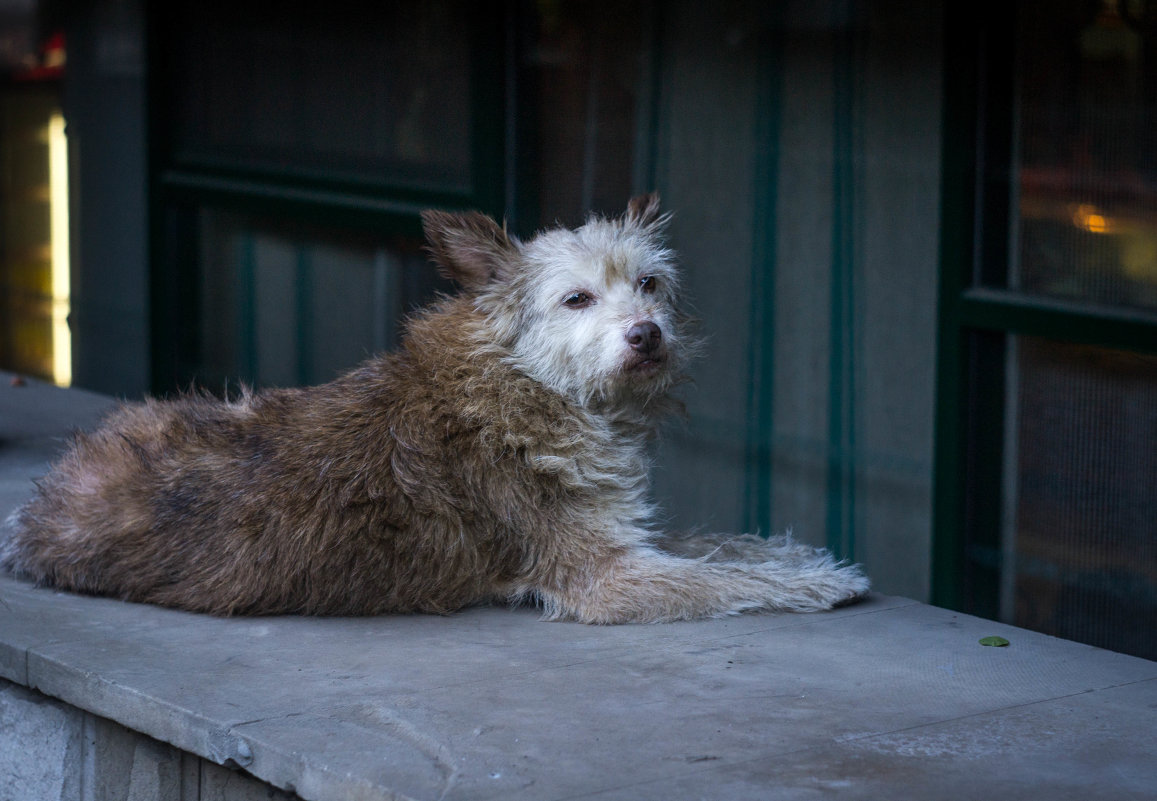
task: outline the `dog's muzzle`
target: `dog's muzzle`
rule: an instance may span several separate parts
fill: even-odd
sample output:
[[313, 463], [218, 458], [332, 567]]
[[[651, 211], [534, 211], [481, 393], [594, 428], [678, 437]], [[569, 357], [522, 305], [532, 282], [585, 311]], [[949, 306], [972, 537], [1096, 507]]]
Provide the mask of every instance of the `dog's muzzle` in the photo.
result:
[[626, 333], [626, 339], [631, 349], [646, 357], [659, 354], [662, 344], [662, 332], [658, 325], [650, 321], [643, 321], [632, 326]]
[[663, 349], [662, 332], [659, 326], [650, 320], [634, 324], [626, 333], [625, 337], [629, 347], [635, 353], [627, 369], [636, 370], [640, 369], [647, 370], [657, 368], [663, 361]]

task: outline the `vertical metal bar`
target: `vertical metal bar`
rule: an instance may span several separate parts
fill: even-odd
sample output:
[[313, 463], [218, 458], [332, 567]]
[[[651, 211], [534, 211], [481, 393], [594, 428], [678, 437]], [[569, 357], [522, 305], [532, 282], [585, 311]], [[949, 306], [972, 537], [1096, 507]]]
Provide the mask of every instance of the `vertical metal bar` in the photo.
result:
[[942, 44], [945, 52], [941, 186], [938, 319], [933, 487], [931, 600], [938, 605], [960, 610], [964, 597], [964, 486], [966, 421], [967, 341], [961, 325], [961, 296], [972, 279], [980, 253], [977, 242], [980, 213], [980, 177], [983, 172], [981, 137], [982, 38], [977, 13], [962, 5], [949, 5], [945, 10]]
[[833, 56], [833, 197], [831, 261], [828, 445], [826, 528], [829, 548], [840, 557], [855, 558], [855, 466], [856, 435], [855, 424], [855, 316], [854, 309], [856, 264], [855, 231], [856, 100], [855, 83], [857, 34], [850, 18], [851, 11], [837, 0], [837, 5], [845, 12], [836, 16], [844, 28], [837, 35]]
[[189, 254], [197, 240], [197, 236], [181, 236], [190, 228], [196, 230], [200, 227], [192, 210], [163, 202], [160, 190], [161, 167], [169, 155], [172, 120], [161, 110], [168, 107], [164, 101], [169, 68], [165, 42], [172, 5], [144, 3], [144, 40], [145, 72], [144, 99], [146, 152], [147, 268], [149, 283], [149, 381], [151, 392], [158, 394], [170, 392], [187, 379], [183, 365], [199, 360], [201, 317], [197, 294], [198, 270]]
[[1000, 465], [1002, 479], [1001, 488], [1000, 543], [1001, 551], [999, 595], [999, 607], [1000, 620], [1014, 622], [1017, 567], [1017, 514], [1019, 467], [1019, 401], [1020, 383], [1019, 378], [1020, 350], [1018, 337], [1008, 336], [1006, 345], [1005, 359], [1005, 406], [1003, 440], [1003, 458]]
[[635, 175], [647, 179], [647, 183], [639, 187], [642, 191], [661, 190], [665, 189], [665, 177], [671, 174], [672, 168], [670, 150], [673, 112], [671, 106], [673, 92], [664, 92], [664, 73], [669, 64], [667, 52], [663, 45], [670, 7], [665, 3], [655, 2], [652, 7], [650, 32], [653, 51], [651, 55], [651, 93], [649, 113], [650, 134], [647, 170], [642, 174], [637, 164]]
[[[469, 25], [472, 52], [471, 79], [471, 169], [470, 203], [481, 210], [500, 217], [513, 209], [503, 209], [510, 195], [518, 193], [519, 186], [508, 182], [507, 171], [512, 152], [507, 141], [511, 123], [518, 118], [510, 113], [516, 98], [507, 95], [511, 88], [512, 71], [509, 48], [512, 43], [510, 16], [517, 13], [517, 4], [512, 0], [469, 4], [463, 24]], [[493, 42], [505, 42], [502, 47], [494, 47]]]
[[[1000, 548], [1001, 555], [997, 606], [1000, 619], [1011, 624], [1016, 621], [1016, 591], [1018, 567], [1018, 545], [1017, 510], [1019, 501], [1020, 351], [1020, 337], [1006, 336], [1004, 356], [1004, 380], [1003, 435], [1000, 461], [995, 463], [1003, 479], [1001, 483]], [[1020, 288], [1020, 182], [1014, 176], [1020, 162], [1020, 118], [1021, 100], [1018, 80], [1014, 78], [1005, 82], [1001, 96], [1009, 110], [1010, 116], [999, 141], [1009, 170], [1004, 221], [989, 220], [990, 225], [996, 222], [996, 231], [1005, 241], [1004, 259], [997, 265], [1003, 285], [1012, 288]], [[1011, 75], [1019, 77], [1021, 70], [1019, 54], [1013, 51], [1010, 58]], [[990, 268], [987, 277], [992, 280]]]
[[297, 380], [300, 385], [307, 385], [316, 381], [313, 353], [314, 345], [313, 303], [311, 290], [312, 278], [312, 250], [308, 244], [299, 243], [295, 249], [294, 277], [296, 316], [295, 347]]
[[1001, 591], [998, 558], [984, 564], [980, 553], [1000, 553], [999, 533], [1005, 512], [1002, 496], [1005, 486], [1000, 471], [1004, 465], [1007, 343], [1002, 335], [968, 330], [966, 294], [971, 286], [1006, 287], [1009, 275], [1011, 200], [1008, 171], [1011, 165], [1015, 26], [999, 23], [969, 6], [948, 5], [945, 12], [944, 38], [945, 68], [942, 160], [940, 273], [933, 517], [932, 602], [992, 618], [998, 616]]
[[[504, 134], [503, 139], [503, 207], [505, 223], [514, 231], [518, 231], [521, 223], [518, 169], [520, 139], [518, 114], [520, 99], [520, 83], [518, 77], [518, 58], [519, 50], [518, 21], [519, 17], [516, 3], [506, 2], [503, 9], [504, 39], [503, 78], [505, 103], [503, 113]], [[384, 251], [379, 250], [375, 255], [375, 271], [378, 264], [378, 256], [384, 256]]]
[[659, 105], [661, 81], [661, 4], [654, 2], [643, 2], [640, 12], [642, 25], [640, 69], [635, 110], [635, 131], [632, 166], [632, 190], [637, 194], [657, 189], [657, 154], [659, 130]]
[[1001, 566], [999, 557], [1001, 546], [1001, 524], [1004, 511], [1002, 498], [1005, 433], [1006, 374], [1007, 338], [1003, 332], [972, 332], [965, 337], [963, 344], [967, 370], [964, 382], [963, 464], [959, 479], [963, 481], [961, 524], [964, 535], [960, 559], [956, 567], [962, 581], [962, 598], [967, 612], [988, 618], [997, 618], [999, 614]]
[[258, 380], [258, 362], [256, 320], [256, 255], [255, 238], [251, 230], [241, 228], [238, 233], [238, 291], [236, 303], [239, 370], [247, 381], [254, 382]]
[[598, 38], [593, 36], [590, 45], [590, 68], [588, 72], [588, 82], [585, 109], [585, 119], [583, 149], [583, 161], [581, 179], [581, 209], [585, 211], [590, 210], [593, 204], [598, 152], [598, 118], [600, 106], [600, 84], [602, 77], [602, 56]]
[[383, 246], [375, 250], [373, 260], [373, 348], [375, 353], [383, 352], [393, 345], [397, 321], [397, 308], [396, 293], [391, 290], [391, 276], [397, 272], [391, 269], [391, 255]]
[[773, 470], [776, 265], [777, 255], [776, 224], [778, 213], [779, 167], [783, 80], [784, 75], [781, 7], [776, 3], [776, 12], [765, 30], [759, 53], [755, 123], [755, 159], [753, 181], [754, 214], [749, 321], [752, 342], [748, 355], [748, 377], [744, 527], [749, 532], [772, 533], [772, 478]]

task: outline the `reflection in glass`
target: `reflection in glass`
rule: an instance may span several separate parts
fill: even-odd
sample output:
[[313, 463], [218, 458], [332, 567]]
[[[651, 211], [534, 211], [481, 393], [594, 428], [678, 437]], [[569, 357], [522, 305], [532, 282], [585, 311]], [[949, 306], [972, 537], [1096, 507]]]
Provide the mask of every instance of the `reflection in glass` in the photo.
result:
[[204, 211], [200, 215], [200, 272], [197, 298], [199, 325], [197, 383], [212, 391], [221, 391], [239, 379], [259, 385], [293, 386], [326, 382], [374, 353], [394, 347], [403, 317], [416, 305], [426, 302], [440, 286], [417, 241], [401, 236], [382, 239], [252, 219], [245, 216]]
[[433, 184], [443, 188], [466, 188], [470, 183], [471, 103], [471, 58], [469, 4], [451, 1], [366, 4], [357, 14], [347, 7], [339, 13], [325, 4], [264, 5], [208, 0], [197, 4], [176, 4], [169, 9], [169, 65], [173, 73], [174, 153], [180, 162], [261, 170], [288, 170], [337, 180], [392, 184]]
[[1118, 305], [1157, 308], [1157, 110], [1157, 15], [1140, 13], [1146, 3], [1070, 1], [1026, 4], [1021, 16], [1021, 61], [1018, 65], [1020, 112], [1017, 141], [1019, 198], [1010, 286], [1037, 293]]

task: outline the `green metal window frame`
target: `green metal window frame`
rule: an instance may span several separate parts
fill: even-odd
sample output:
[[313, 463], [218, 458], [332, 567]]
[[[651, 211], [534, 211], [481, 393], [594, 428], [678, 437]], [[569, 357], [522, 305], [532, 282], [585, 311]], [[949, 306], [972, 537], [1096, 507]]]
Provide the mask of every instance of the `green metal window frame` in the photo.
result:
[[[966, 544], [969, 530], [995, 541], [975, 544], [998, 546], [1002, 489], [1004, 401], [1003, 370], [990, 368], [1004, 363], [1004, 343], [1009, 335], [1039, 337], [1066, 343], [1157, 354], [1157, 312], [1036, 296], [1004, 288], [1007, 274], [1014, 104], [1015, 32], [1004, 17], [996, 20], [971, 7], [951, 6], [946, 14], [941, 235], [933, 530], [932, 601], [937, 605], [995, 617], [997, 568], [973, 567], [989, 574], [973, 574], [971, 584], [978, 591], [966, 598]], [[985, 365], [983, 386], [975, 379]]]
[[510, 111], [513, 90], [511, 17], [504, 2], [469, 3], [469, 27], [473, 48], [470, 83], [472, 133], [469, 183], [465, 188], [385, 181], [368, 183], [312, 171], [284, 170], [179, 160], [174, 157], [172, 122], [168, 114], [165, 95], [172, 70], [164, 43], [169, 4], [149, 3], [146, 10], [147, 107], [151, 362], [152, 390], [160, 394], [174, 390], [179, 380], [178, 354], [190, 352], [196, 315], [195, 256], [180, 244], [192, 241], [195, 209], [208, 208], [268, 218], [293, 219], [333, 229], [366, 232], [383, 236], [421, 237], [420, 210], [431, 207], [477, 209], [497, 216], [516, 202], [507, 173], [516, 133], [516, 120]]

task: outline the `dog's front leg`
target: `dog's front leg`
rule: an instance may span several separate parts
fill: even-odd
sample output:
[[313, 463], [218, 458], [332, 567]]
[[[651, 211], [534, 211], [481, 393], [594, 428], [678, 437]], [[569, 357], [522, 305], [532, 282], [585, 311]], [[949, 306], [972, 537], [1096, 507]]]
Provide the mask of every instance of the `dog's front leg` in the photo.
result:
[[705, 618], [758, 610], [803, 612], [825, 610], [861, 597], [868, 592], [869, 582], [857, 566], [840, 566], [825, 552], [814, 552], [811, 559], [772, 560], [756, 563], [722, 563], [674, 556], [646, 547], [633, 547], [604, 558], [559, 568], [549, 586], [536, 587], [549, 619], [568, 619], [591, 623], [661, 622]]
[[651, 535], [648, 541], [661, 551], [672, 555], [714, 562], [731, 563], [735, 562], [748, 563], [779, 562], [810, 563], [827, 553], [824, 549], [815, 547], [793, 538], [790, 532], [783, 535], [768, 537], [746, 534], [687, 532], [664, 532]]

